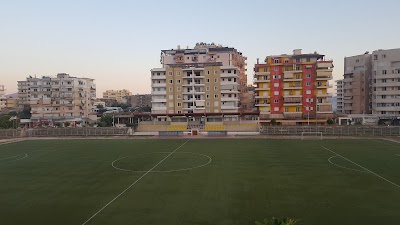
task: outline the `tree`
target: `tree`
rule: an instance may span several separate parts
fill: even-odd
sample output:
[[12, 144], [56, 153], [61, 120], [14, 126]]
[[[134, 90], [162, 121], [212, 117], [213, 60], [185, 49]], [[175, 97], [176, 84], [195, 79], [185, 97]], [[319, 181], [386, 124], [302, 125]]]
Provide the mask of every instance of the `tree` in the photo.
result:
[[0, 129], [8, 129], [13, 128], [13, 121], [10, 121], [11, 116], [7, 115], [2, 115], [4, 116], [0, 116]]
[[334, 122], [330, 117], [327, 121], [328, 126], [329, 125], [333, 125], [334, 123]]
[[112, 116], [108, 115], [104, 115], [106, 116], [101, 117], [98, 123], [98, 126], [101, 127], [112, 127], [113, 125], [113, 120]]
[[272, 123], [270, 124], [274, 126], [278, 124], [277, 123], [276, 119], [272, 119], [270, 123]]
[[31, 117], [31, 109], [29, 105], [25, 105], [22, 111], [18, 113], [18, 115], [20, 118], [21, 119], [30, 119]]

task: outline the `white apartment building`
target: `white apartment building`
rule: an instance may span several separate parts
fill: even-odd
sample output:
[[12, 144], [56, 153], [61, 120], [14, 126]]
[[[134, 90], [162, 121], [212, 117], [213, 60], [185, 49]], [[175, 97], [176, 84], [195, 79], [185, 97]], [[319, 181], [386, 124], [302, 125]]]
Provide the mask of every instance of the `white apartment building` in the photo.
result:
[[336, 91], [337, 95], [336, 99], [337, 103], [337, 113], [344, 113], [344, 109], [343, 94], [343, 79], [341, 80], [337, 80], [336, 83]]
[[2, 109], [6, 107], [6, 103], [5, 92], [4, 85], [0, 85], [0, 111], [1, 113]]
[[121, 90], [108, 90], [104, 92], [103, 93], [103, 98], [112, 99], [118, 102], [119, 103], [126, 103], [126, 101], [125, 97], [131, 96], [132, 94], [131, 92], [125, 89]]
[[18, 106], [21, 111], [25, 106], [26, 106], [30, 105], [29, 94], [29, 82], [27, 81], [17, 81], [18, 85], [18, 100], [19, 98]]
[[20, 105], [26, 104], [24, 99], [26, 95], [29, 100], [29, 104], [31, 108], [32, 117], [31, 118], [33, 122], [46, 121], [74, 121], [87, 120], [94, 107], [93, 103], [96, 97], [96, 87], [93, 79], [87, 78], [79, 78], [70, 76], [64, 73], [59, 73], [56, 77], [44, 76], [40, 78], [28, 77], [26, 81], [18, 81], [18, 91], [21, 101]]
[[386, 118], [400, 117], [400, 49], [393, 49], [389, 50], [377, 50], [372, 53], [372, 67], [371, 92], [372, 110], [372, 114], [379, 116], [381, 118]]

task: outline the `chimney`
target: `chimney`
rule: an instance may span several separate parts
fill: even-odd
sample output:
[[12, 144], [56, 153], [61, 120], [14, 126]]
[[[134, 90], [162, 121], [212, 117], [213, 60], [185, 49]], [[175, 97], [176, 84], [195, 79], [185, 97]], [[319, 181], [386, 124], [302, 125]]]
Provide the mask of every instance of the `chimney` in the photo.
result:
[[259, 58], [257, 58], [257, 64], [259, 64]]
[[302, 50], [303, 49], [294, 49], [293, 51], [293, 55], [301, 55], [302, 53], [301, 54]]
[[177, 49], [180, 50], [180, 45], [179, 46], [178, 44]]

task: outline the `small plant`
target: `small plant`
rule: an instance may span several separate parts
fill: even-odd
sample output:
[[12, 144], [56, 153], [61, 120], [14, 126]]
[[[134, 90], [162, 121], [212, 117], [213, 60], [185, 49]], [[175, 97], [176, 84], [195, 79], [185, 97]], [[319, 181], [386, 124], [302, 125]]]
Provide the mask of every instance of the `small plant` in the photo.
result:
[[274, 218], [274, 217], [271, 219], [264, 219], [263, 221], [259, 222], [258, 221], [254, 224], [259, 225], [300, 225], [302, 224], [298, 224], [298, 220], [288, 218], [282, 219]]

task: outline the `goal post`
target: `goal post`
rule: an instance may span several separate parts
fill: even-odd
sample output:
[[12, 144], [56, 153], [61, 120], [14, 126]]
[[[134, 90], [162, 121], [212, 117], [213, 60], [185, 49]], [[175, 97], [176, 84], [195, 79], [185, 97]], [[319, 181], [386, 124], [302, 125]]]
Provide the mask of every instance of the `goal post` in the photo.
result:
[[323, 133], [321, 132], [302, 132], [301, 135], [301, 140], [304, 140], [306, 138], [316, 138], [322, 140], [323, 138]]

